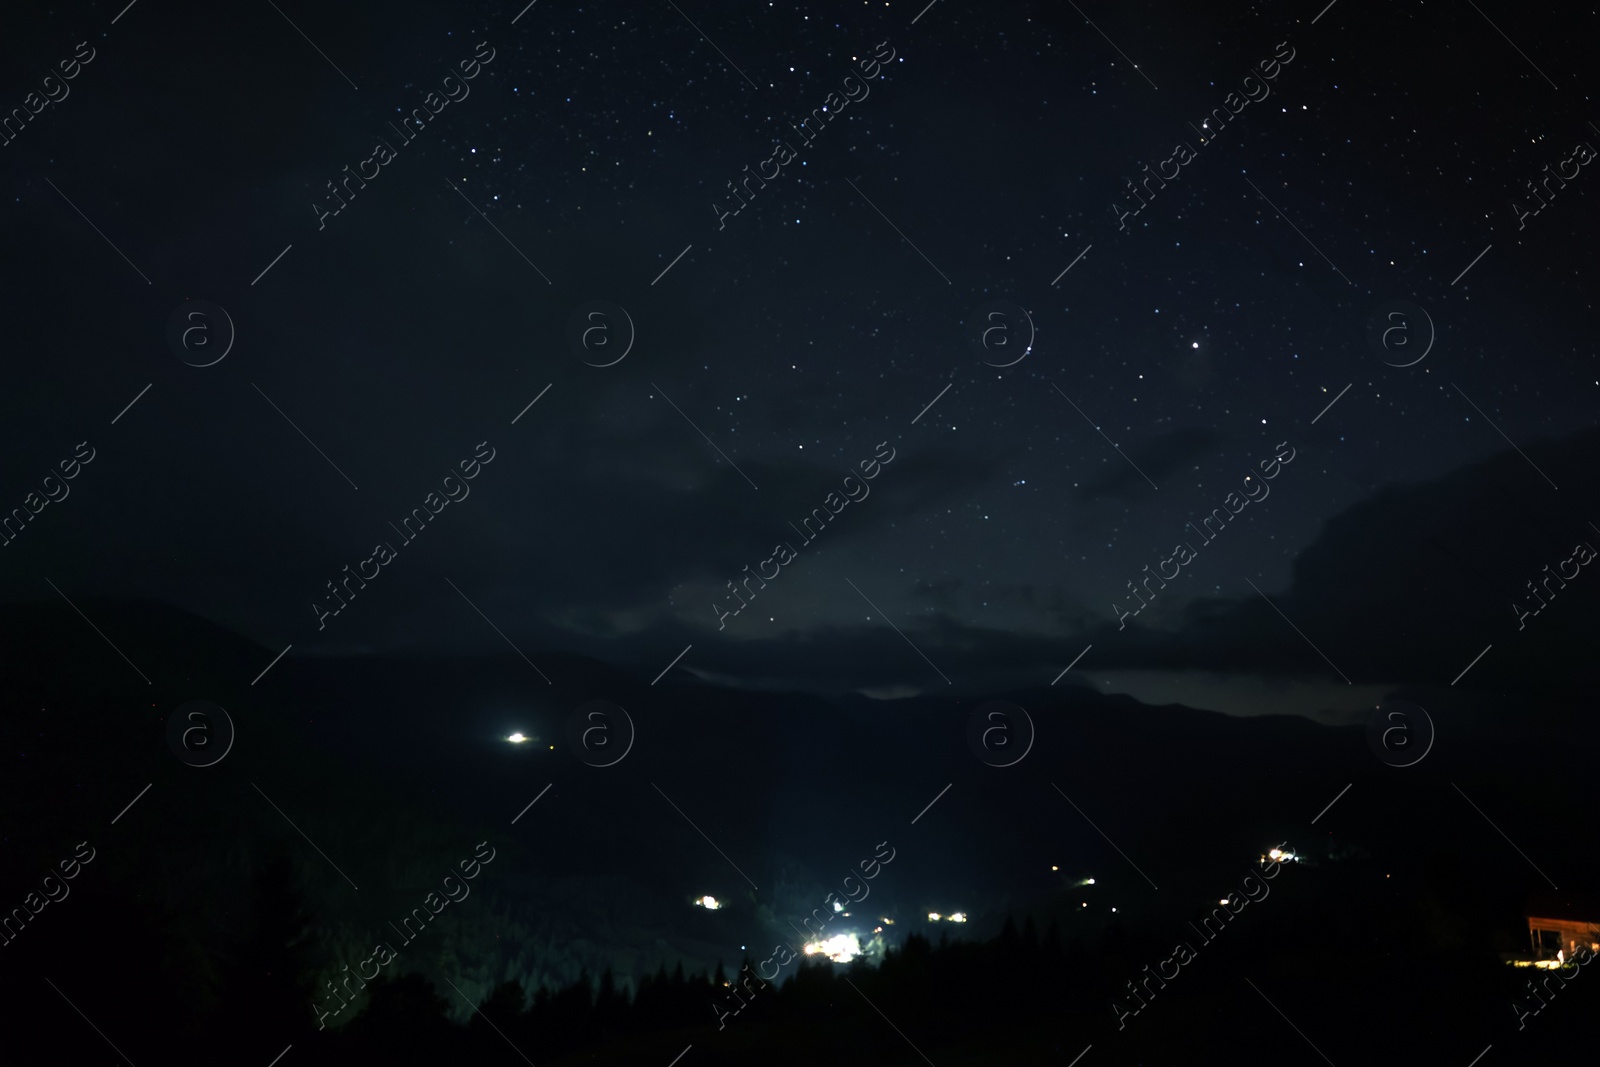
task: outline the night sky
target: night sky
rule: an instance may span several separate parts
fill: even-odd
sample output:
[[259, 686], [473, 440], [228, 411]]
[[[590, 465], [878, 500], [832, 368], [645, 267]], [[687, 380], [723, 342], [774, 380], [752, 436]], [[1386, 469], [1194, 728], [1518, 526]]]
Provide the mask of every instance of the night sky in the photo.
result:
[[[1597, 389], [1582, 264], [1595, 215], [1581, 175], [1518, 230], [1518, 187], [1589, 139], [1575, 30], [1519, 25], [1545, 48], [1526, 60], [1478, 13], [1417, 4], [1377, 13], [1267, 3], [1218, 12], [1139, 6], [1085, 21], [1052, 5], [915, 10], [880, 4], [704, 10], [544, 4], [518, 14], [481, 6], [305, 16], [263, 5], [217, 20], [177, 5], [57, 10], [12, 32], [14, 63], [45, 69], [87, 39], [95, 57], [6, 149], [11, 187], [10, 347], [5, 383], [8, 507], [86, 439], [98, 460], [8, 553], [7, 596], [140, 596], [179, 605], [297, 658], [360, 651], [565, 648], [657, 670], [693, 642], [679, 668], [734, 683], [910, 693], [949, 684], [1047, 681], [1092, 642], [1080, 675], [1102, 689], [1174, 698], [1173, 662], [1135, 653], [1117, 623], [1141, 580], [1187, 535], [1198, 556], [1128, 628], [1181, 633], [1197, 603], [1290, 604], [1297, 626], [1343, 641], [1301, 596], [1305, 555], [1338, 517], [1387, 487], [1425, 483], [1502, 452], [1555, 448], [1593, 425]], [[1348, 656], [1353, 691], [1319, 659], [1296, 658], [1292, 710], [1359, 706], [1393, 676]], [[238, 336], [220, 363], [186, 366], [164, 334], [189, 300], [221, 305]], [[396, 524], [485, 440], [497, 458], [417, 544], [397, 544]], [[1295, 459], [1214, 545], [1191, 529], [1284, 443]], [[883, 441], [897, 458], [810, 545], [796, 528]], [[336, 618], [311, 607], [383, 540], [397, 559]], [[741, 615], [726, 584], [757, 570], [786, 539], [799, 554]], [[1437, 336], [1421, 363], [1428, 325], [1408, 310], [1386, 358], [1367, 322], [1393, 300], [1421, 307]], [[990, 301], [1028, 312], [1000, 315], [1012, 347], [987, 355], [969, 342]], [[597, 299], [626, 310], [601, 312], [593, 353], [573, 345], [573, 316]], [[214, 358], [229, 326], [203, 317], [195, 348]], [[1467, 632], [1447, 644], [1463, 665], [1491, 636]], [[1359, 584], [1360, 555], [1335, 560]]]

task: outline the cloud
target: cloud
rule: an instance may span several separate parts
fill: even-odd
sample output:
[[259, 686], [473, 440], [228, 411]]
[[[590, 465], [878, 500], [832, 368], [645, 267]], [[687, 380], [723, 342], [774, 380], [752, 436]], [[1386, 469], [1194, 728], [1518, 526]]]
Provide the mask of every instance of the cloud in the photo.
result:
[[1525, 583], [1569, 556], [1579, 540], [1600, 546], [1600, 535], [1584, 516], [1582, 502], [1596, 499], [1599, 479], [1587, 464], [1600, 445], [1598, 430], [1553, 443], [1529, 444], [1523, 451], [1563, 487], [1558, 496], [1515, 451], [1499, 454], [1425, 483], [1387, 487], [1332, 518], [1296, 560], [1287, 589], [1264, 589], [1272, 604], [1243, 582], [1235, 595], [1197, 600], [1183, 607], [1176, 627], [1159, 631], [1133, 622], [1122, 630], [1105, 616], [1081, 611], [1063, 594], [1042, 586], [984, 590], [985, 598], [1035, 604], [1055, 612], [1062, 625], [1022, 633], [961, 622], [973, 586], [959, 579], [922, 580], [909, 595], [939, 610], [897, 633], [881, 623], [819, 627], [696, 649], [696, 660], [727, 678], [761, 677], [763, 685], [814, 689], [820, 676], [835, 688], [882, 694], [947, 690], [944, 673], [962, 690], [1048, 683], [1088, 644], [1094, 648], [1069, 685], [1091, 672], [1099, 685], [1114, 672], [1118, 689], [1159, 699], [1177, 699], [1188, 679], [1206, 680], [1194, 699], [1219, 709], [1236, 692], [1236, 710], [1264, 713], [1277, 701], [1285, 712], [1346, 719], [1356, 705], [1402, 686], [1446, 688], [1486, 645], [1494, 650], [1474, 668], [1464, 687], [1508, 687], [1557, 699], [1600, 634], [1586, 598], [1600, 596], [1600, 575], [1585, 570], [1520, 632], [1511, 603], [1532, 603]]

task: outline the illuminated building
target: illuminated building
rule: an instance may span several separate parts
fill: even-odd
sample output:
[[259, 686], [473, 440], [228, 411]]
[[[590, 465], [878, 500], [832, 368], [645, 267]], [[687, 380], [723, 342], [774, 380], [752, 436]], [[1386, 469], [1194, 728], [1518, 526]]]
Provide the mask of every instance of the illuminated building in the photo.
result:
[[1540, 961], [1571, 958], [1579, 945], [1588, 945], [1592, 951], [1600, 952], [1600, 901], [1581, 899], [1571, 894], [1550, 892], [1535, 895], [1529, 902], [1527, 918], [1531, 949], [1535, 960]]
[[849, 963], [862, 953], [859, 937], [855, 934], [840, 934], [823, 941], [808, 942], [803, 948], [806, 955], [823, 955], [837, 963]]

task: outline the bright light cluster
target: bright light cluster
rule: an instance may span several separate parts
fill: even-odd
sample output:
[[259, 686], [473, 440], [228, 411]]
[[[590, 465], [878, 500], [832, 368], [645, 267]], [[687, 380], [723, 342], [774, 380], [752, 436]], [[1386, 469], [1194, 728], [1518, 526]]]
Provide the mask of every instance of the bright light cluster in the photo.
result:
[[858, 934], [839, 934], [825, 941], [810, 941], [803, 947], [806, 955], [823, 955], [837, 963], [849, 963], [862, 953]]
[[529, 740], [530, 739], [520, 732], [517, 732], [510, 735], [505, 739], [509, 742], [520, 744]]
[[930, 912], [928, 915], [928, 921], [933, 922], [942, 921], [940, 920], [958, 923], [964, 923], [968, 921], [966, 913], [962, 912], [951, 913], [948, 917], [936, 912]]
[[697, 906], [700, 906], [708, 910], [719, 910], [724, 906], [713, 896], [707, 895], [700, 898], [695, 902]]

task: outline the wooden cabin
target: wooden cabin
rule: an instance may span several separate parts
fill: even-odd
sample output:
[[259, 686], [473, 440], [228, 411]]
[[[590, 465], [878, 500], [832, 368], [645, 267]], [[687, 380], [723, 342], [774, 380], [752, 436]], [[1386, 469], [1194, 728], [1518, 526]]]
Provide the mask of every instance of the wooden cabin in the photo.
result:
[[1535, 960], [1555, 959], [1559, 954], [1562, 959], [1570, 960], [1579, 945], [1587, 945], [1591, 951], [1600, 952], [1600, 901], [1581, 898], [1576, 895], [1552, 892], [1537, 895], [1528, 902], [1527, 917], [1531, 951]]

